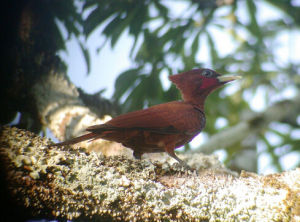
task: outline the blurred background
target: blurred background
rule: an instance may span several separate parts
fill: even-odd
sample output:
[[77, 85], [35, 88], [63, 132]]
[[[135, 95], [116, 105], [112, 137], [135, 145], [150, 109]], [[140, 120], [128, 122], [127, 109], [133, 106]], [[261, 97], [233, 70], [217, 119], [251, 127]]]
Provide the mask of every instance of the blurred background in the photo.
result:
[[[180, 99], [180, 95], [176, 88], [168, 81], [168, 76], [195, 68], [211, 68], [222, 74], [234, 74], [241, 75], [243, 79], [232, 83], [210, 95], [206, 101], [205, 111], [207, 118], [207, 124], [205, 130], [189, 144], [178, 151], [214, 153], [229, 167], [239, 171], [243, 169], [264, 174], [292, 169], [300, 166], [300, 97], [299, 93], [300, 79], [300, 0], [156, 0], [152, 1], [96, 0], [81, 1], [77, 0], [54, 1], [18, 1], [18, 6], [8, 3], [10, 10], [6, 14], [24, 16], [24, 8], [31, 8], [39, 19], [49, 25], [37, 29], [37, 39], [51, 39], [51, 44], [43, 42], [40, 47], [58, 57], [61, 69], [67, 72], [71, 82], [88, 94], [93, 94], [106, 99], [113, 105], [109, 111], [113, 115], [127, 112], [169, 101]], [[9, 118], [2, 117], [1, 123], [5, 124], [15, 119], [14, 123], [23, 122], [31, 111], [25, 111], [14, 105], [19, 101], [11, 99], [2, 101], [1, 107], [8, 107], [4, 112]], [[10, 93], [11, 86], [5, 82], [2, 92], [5, 97]], [[2, 64], [8, 64], [6, 55], [2, 54]], [[23, 65], [32, 61], [19, 62]], [[8, 27], [8, 21], [1, 21]], [[6, 69], [1, 70], [8, 76]], [[17, 34], [11, 30], [12, 36]], [[22, 28], [26, 29], [26, 22]], [[16, 77], [12, 75], [7, 79]]]

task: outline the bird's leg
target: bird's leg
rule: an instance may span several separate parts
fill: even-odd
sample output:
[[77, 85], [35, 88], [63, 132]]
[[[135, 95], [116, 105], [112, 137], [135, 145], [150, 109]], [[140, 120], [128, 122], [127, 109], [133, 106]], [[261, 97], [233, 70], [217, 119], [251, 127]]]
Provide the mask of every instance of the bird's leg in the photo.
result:
[[[135, 152], [134, 150], [133, 155], [135, 158], [136, 159], [141, 160], [141, 156], [144, 154], [136, 151]], [[151, 161], [150, 159], [146, 160], [151, 164], [149, 165], [153, 165], [155, 168], [155, 166]]]
[[180, 165], [189, 170], [193, 171], [193, 170], [186, 162], [182, 160], [177, 156], [176, 155], [174, 151], [173, 147], [169, 149], [167, 146], [166, 151], [167, 153], [176, 160], [180, 163]]

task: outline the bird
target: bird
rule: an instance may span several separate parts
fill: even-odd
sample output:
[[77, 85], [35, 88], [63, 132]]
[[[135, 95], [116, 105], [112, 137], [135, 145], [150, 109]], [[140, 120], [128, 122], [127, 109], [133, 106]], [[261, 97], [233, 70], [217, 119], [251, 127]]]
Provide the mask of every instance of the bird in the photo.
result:
[[103, 124], [95, 125], [86, 128], [87, 134], [59, 143], [53, 144], [55, 146], [62, 146], [75, 144], [87, 140], [92, 141], [98, 139], [103, 139], [120, 143], [124, 146], [133, 150], [133, 154], [136, 159], [140, 159], [144, 153], [166, 152], [183, 166], [189, 168], [187, 164], [176, 155], [174, 151], [178, 148], [189, 142], [203, 130], [206, 123], [206, 119], [204, 111], [204, 104], [207, 97], [211, 92], [227, 83], [241, 78], [240, 76], [230, 75], [223, 76], [213, 70], [205, 68], [199, 68], [169, 76], [169, 80], [180, 90], [182, 96], [182, 100], [169, 102], [152, 106], [148, 108], [127, 113], [118, 116]]

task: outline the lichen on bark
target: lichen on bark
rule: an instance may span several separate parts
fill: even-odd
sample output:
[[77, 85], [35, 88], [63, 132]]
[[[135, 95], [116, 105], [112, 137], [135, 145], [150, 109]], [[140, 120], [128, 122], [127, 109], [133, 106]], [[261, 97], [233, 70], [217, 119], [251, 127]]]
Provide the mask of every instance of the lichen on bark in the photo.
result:
[[88, 152], [84, 149], [67, 147], [61, 148], [47, 147], [50, 141], [27, 131], [15, 128], [5, 127], [1, 129], [0, 143], [1, 167], [6, 176], [7, 188], [11, 197], [34, 216], [67, 220], [84, 220], [91, 219], [101, 221], [213, 221], [289, 221], [299, 219], [300, 211], [300, 169], [280, 174], [261, 176], [251, 173], [244, 172], [240, 175], [230, 172], [213, 156], [206, 156], [199, 154], [185, 157], [190, 165], [197, 169], [197, 173], [183, 170], [178, 164], [151, 162], [147, 159], [141, 160], [136, 160], [121, 156], [107, 157], [95, 152]]

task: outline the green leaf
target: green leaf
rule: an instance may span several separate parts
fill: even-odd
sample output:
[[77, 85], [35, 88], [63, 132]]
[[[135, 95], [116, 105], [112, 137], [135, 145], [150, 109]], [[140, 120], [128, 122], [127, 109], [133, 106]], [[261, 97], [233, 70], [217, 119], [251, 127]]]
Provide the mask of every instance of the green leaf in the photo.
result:
[[262, 39], [260, 28], [257, 22], [256, 12], [257, 10], [256, 6], [255, 1], [251, 0], [247, 0], [247, 6], [250, 17], [250, 25], [248, 27], [249, 31], [253, 33], [258, 39], [260, 42]]
[[128, 13], [132, 14], [132, 18], [130, 18], [129, 27], [129, 33], [135, 36], [136, 37], [140, 34], [142, 30], [142, 26], [146, 23], [149, 18], [148, 15], [148, 7], [150, 6], [146, 5], [143, 1], [138, 1], [138, 3], [134, 10], [132, 10]]
[[98, 4], [98, 1], [96, 0], [85, 0], [83, 6], [83, 10], [85, 10], [89, 9], [94, 6]]
[[219, 59], [218, 53], [215, 47], [214, 41], [211, 36], [207, 31], [206, 34], [207, 36], [210, 49], [210, 54], [213, 66], [214, 64], [214, 67], [217, 63], [217, 62]]
[[66, 50], [65, 40], [63, 36], [62, 31], [61, 33], [57, 25], [55, 25], [52, 31], [53, 38], [55, 39], [56, 49], [59, 50]]
[[84, 56], [87, 68], [87, 74], [91, 73], [90, 72], [90, 54], [88, 49], [84, 46], [82, 42], [78, 41], [82, 52]]
[[149, 75], [144, 79], [142, 80], [144, 81], [146, 85], [145, 92], [146, 95], [149, 99], [149, 106], [155, 105], [163, 102], [161, 98], [162, 98], [163, 90], [161, 82], [159, 77], [160, 75], [161, 69], [156, 69], [156, 67], [154, 67], [150, 75]]
[[111, 11], [112, 10], [103, 10], [98, 6], [92, 11], [84, 21], [84, 32], [86, 36], [88, 36], [98, 27], [107, 19], [115, 15], [116, 15], [116, 13]]
[[74, 36], [79, 36], [81, 32], [80, 33], [83, 23], [82, 18], [80, 14], [77, 10], [77, 8], [74, 2], [75, 1], [68, 0], [64, 0], [66, 1], [53, 1], [52, 4], [48, 4], [47, 6], [48, 6], [47, 10], [54, 16], [62, 22], [67, 30], [69, 35], [74, 34], [76, 35]]
[[134, 69], [131, 69], [124, 72], [119, 75], [115, 82], [115, 88], [114, 97], [116, 100], [120, 100], [121, 97], [128, 91], [130, 87], [132, 87], [138, 78], [140, 69], [138, 68]]
[[145, 102], [145, 89], [147, 88], [145, 85], [145, 81], [142, 81], [147, 77], [144, 75], [140, 75], [140, 83], [136, 86], [135, 86], [129, 95], [126, 99], [124, 109], [125, 107], [126, 112], [140, 109], [144, 108]]
[[168, 19], [168, 15], [169, 9], [159, 2], [159, 0], [157, 0], [153, 1], [153, 2], [155, 6], [159, 12], [159, 15], [163, 17], [164, 19]]
[[198, 32], [195, 37], [191, 46], [191, 55], [194, 59], [196, 55], [196, 54], [199, 49], [199, 39], [201, 32], [202, 31], [198, 31]]
[[163, 55], [162, 49], [163, 47], [163, 40], [153, 33], [148, 29], [147, 28], [144, 32], [144, 40], [135, 58], [136, 61], [143, 63], [145, 63], [145, 61], [149, 62], [153, 64], [158, 60], [160, 60]]
[[127, 28], [132, 18], [132, 15], [123, 19], [123, 18], [120, 17], [120, 15], [118, 15], [104, 28], [103, 32], [107, 37], [111, 39], [111, 47], [113, 48], [115, 45], [117, 41], [125, 29], [126, 28]]

